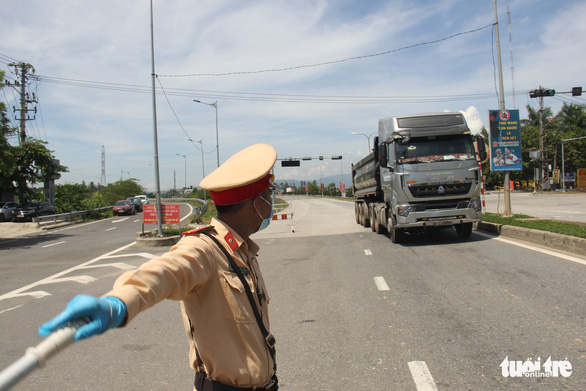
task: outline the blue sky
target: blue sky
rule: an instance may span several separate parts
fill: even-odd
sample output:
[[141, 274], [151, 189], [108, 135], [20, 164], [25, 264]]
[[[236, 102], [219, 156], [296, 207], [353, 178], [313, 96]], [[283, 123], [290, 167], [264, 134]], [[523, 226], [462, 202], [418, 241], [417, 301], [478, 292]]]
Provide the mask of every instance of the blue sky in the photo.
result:
[[[367, 154], [367, 137], [350, 133], [375, 133], [379, 117], [438, 111], [463, 111], [474, 132], [488, 124], [488, 109], [498, 109], [493, 0], [392, 1], [314, 0], [284, 1], [274, 0], [154, 1], [155, 49], [159, 159], [162, 190], [172, 188], [175, 174], [177, 186], [198, 185], [202, 177], [202, 153], [189, 139], [203, 141], [206, 174], [217, 166], [215, 108], [192, 101], [218, 102], [220, 162], [249, 145], [262, 142], [274, 145], [280, 158], [343, 155], [342, 163], [328, 160], [305, 162], [298, 168], [276, 168], [277, 180], [316, 178], [350, 173], [350, 164]], [[151, 84], [150, 9], [148, 1], [110, 1], [23, 0], [4, 7], [0, 19], [0, 67], [11, 81], [16, 78], [7, 63], [20, 60], [34, 65], [38, 79], [28, 87], [39, 99], [37, 119], [27, 123], [28, 135], [48, 142], [56, 157], [70, 170], [57, 183], [99, 182], [101, 178], [101, 149], [105, 145], [107, 182], [132, 177], [149, 190], [154, 190], [154, 153]], [[499, 0], [498, 9], [506, 108], [520, 108], [521, 118], [526, 118], [526, 105], [537, 106], [537, 100], [529, 98], [528, 92], [540, 85], [562, 91], [585, 85], [586, 35], [586, 3], [581, 0]], [[545, 101], [556, 113], [564, 102], [584, 103], [584, 99], [558, 95]], [[0, 91], [0, 99], [8, 103], [11, 117], [18, 95], [9, 87]], [[510, 11], [514, 74], [514, 86], [512, 80], [507, 7]]]

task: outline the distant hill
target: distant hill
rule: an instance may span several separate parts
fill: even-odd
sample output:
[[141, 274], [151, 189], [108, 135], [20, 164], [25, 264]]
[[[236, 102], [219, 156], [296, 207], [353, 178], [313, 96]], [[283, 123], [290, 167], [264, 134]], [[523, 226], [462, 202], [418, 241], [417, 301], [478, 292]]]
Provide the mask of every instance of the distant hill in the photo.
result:
[[[285, 180], [281, 180], [277, 178], [275, 182], [279, 187], [283, 187], [280, 185], [285, 183], [289, 186], [293, 186], [297, 187], [300, 186], [301, 180], [295, 179]], [[340, 180], [340, 175], [333, 175], [335, 176], [322, 177], [322, 181], [326, 187], [328, 185], [331, 183], [335, 183], [338, 188]], [[350, 174], [344, 174], [343, 177], [346, 187], [350, 187], [352, 185], [351, 176]], [[308, 178], [308, 181], [312, 183], [314, 179], [319, 184], [321, 178]]]

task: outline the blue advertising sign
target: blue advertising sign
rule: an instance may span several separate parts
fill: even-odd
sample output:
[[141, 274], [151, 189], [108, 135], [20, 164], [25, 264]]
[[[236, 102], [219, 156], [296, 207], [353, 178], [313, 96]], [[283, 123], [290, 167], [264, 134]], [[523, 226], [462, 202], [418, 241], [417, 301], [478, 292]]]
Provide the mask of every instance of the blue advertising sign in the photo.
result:
[[518, 171], [522, 170], [521, 145], [521, 136], [519, 110], [515, 109], [513, 110], [489, 110], [491, 165], [491, 171]]
[[564, 182], [574, 182], [576, 181], [575, 174], [574, 172], [567, 172], [565, 173], [564, 174]]

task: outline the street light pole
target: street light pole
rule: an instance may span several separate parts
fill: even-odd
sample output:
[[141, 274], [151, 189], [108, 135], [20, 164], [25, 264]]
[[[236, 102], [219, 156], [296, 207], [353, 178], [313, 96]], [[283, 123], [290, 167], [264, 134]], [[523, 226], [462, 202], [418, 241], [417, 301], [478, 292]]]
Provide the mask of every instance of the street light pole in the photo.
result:
[[377, 132], [374, 132], [369, 135], [364, 134], [364, 133], [353, 132], [350, 134], [355, 135], [362, 135], [366, 137], [367, 139], [368, 146], [367, 151], [367, 155], [370, 150], [371, 150], [370, 145], [370, 137], [373, 135], [377, 134]]
[[214, 103], [208, 103], [197, 100], [192, 100], [197, 103], [199, 103], [214, 107], [215, 108], [216, 116], [216, 141], [217, 161], [217, 167], [221, 166], [220, 165], [219, 154], [219, 142], [218, 121], [218, 103], [217, 99]]
[[[205, 179], [205, 172], [204, 157], [204, 153], [203, 140], [193, 141], [195, 140], [189, 139], [192, 143], [200, 143], [201, 147], [202, 161], [202, 181], [204, 177]], [[204, 189], [203, 188], [204, 200], [206, 200], [206, 190]]]
[[187, 187], [186, 184], [186, 170], [187, 166], [186, 161], [186, 155], [184, 155], [176, 154], [176, 155], [184, 158], [185, 162], [185, 168], [184, 172], [185, 178], [184, 195], [185, 195]]
[[[204, 157], [204, 153], [203, 140], [199, 140], [198, 143], [200, 143], [201, 147], [202, 161], [202, 178], [205, 178], [205, 172]], [[207, 190], [203, 189], [204, 200], [206, 200], [206, 191]]]
[[154, 50], [154, 32], [153, 9], [153, 1], [151, 0], [150, 5], [151, 33], [151, 53], [152, 85], [153, 120], [154, 155], [155, 177], [156, 202], [157, 216], [157, 227], [158, 235], [163, 236], [161, 203], [160, 188], [159, 163], [158, 148], [157, 120], [156, 109], [156, 94], [155, 81], [156, 75], [155, 71]]

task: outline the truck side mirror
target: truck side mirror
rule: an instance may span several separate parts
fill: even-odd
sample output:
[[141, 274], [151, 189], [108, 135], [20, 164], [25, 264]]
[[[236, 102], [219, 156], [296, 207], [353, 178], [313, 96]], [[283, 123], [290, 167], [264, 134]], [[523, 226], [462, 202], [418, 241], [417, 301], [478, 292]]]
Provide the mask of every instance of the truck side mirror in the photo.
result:
[[477, 134], [476, 138], [478, 149], [479, 160], [482, 162], [486, 160], [488, 156], [485, 143], [484, 144], [484, 139], [482, 136], [478, 135]]
[[379, 160], [380, 166], [385, 167], [387, 167], [388, 162], [387, 147], [387, 143], [383, 143], [378, 145], [378, 150]]

